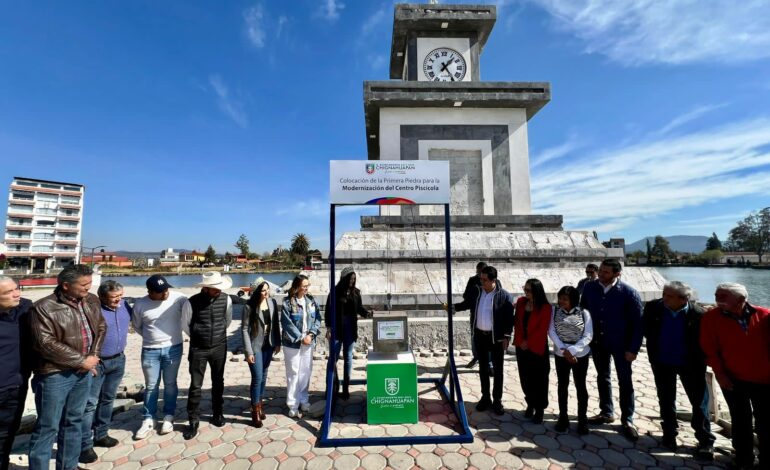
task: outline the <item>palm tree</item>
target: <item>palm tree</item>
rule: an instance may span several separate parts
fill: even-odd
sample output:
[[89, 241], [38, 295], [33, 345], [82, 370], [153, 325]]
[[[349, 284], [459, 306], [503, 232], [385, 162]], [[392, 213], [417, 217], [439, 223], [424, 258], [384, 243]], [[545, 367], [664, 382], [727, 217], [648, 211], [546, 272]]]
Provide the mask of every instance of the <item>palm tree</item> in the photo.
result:
[[307, 236], [303, 233], [299, 233], [294, 235], [291, 242], [291, 246], [290, 251], [295, 254], [306, 255], [310, 248], [310, 242]]

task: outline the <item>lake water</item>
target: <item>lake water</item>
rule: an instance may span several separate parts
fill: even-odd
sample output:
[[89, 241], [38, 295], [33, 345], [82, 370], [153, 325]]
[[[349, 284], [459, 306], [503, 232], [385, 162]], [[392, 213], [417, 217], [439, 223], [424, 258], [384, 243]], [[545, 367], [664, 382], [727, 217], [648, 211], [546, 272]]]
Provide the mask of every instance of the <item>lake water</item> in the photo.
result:
[[[269, 281], [280, 286], [287, 281], [293, 279], [296, 274], [285, 272], [283, 273], [227, 273], [233, 279], [233, 287], [245, 286], [249, 285], [260, 276]], [[188, 275], [163, 275], [172, 286], [179, 288], [186, 287], [193, 287], [201, 281], [201, 274], [190, 274]], [[103, 276], [101, 281], [108, 280], [115, 280], [125, 286], [145, 286], [146, 281], [149, 276], [144, 275], [142, 276]]]
[[765, 270], [721, 267], [708, 268], [696, 267], [658, 267], [657, 270], [668, 280], [677, 280], [688, 284], [696, 290], [698, 297], [701, 301], [713, 303], [716, 285], [723, 282], [735, 282], [745, 285], [749, 293], [749, 303], [766, 307], [770, 306], [770, 270]]

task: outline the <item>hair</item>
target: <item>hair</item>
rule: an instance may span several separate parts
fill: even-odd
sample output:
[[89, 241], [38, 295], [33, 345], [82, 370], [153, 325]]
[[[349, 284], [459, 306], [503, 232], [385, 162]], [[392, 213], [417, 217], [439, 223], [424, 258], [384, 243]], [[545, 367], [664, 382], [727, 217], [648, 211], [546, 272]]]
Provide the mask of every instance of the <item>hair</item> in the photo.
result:
[[580, 298], [580, 293], [577, 288], [569, 285], [565, 285], [559, 290], [557, 294], [557, 298], [563, 296], [567, 296], [569, 299], [571, 308], [574, 308], [578, 306]]
[[481, 274], [486, 274], [487, 278], [493, 281], [497, 280], [498, 274], [496, 268], [488, 265], [481, 269]]
[[251, 338], [255, 338], [258, 327], [259, 305], [261, 301], [261, 297], [266, 287], [269, 288], [269, 285], [265, 280], [258, 285], [250, 297], [246, 302], [250, 309], [250, 316], [249, 321]]
[[[350, 286], [350, 281], [352, 276], [356, 274], [355, 272], [351, 272], [340, 279], [335, 287], [337, 299], [345, 295], [347, 291]], [[352, 291], [355, 292], [357, 289], [354, 282]]]
[[663, 290], [670, 289], [676, 292], [680, 296], [685, 298], [689, 301], [693, 297], [694, 293], [693, 289], [688, 285], [682, 282], [678, 281], [669, 281], [664, 285]]
[[58, 275], [57, 278], [58, 287], [61, 287], [65, 283], [69, 284], [78, 281], [81, 277], [93, 275], [93, 270], [88, 265], [82, 264], [67, 265]]
[[745, 286], [739, 283], [725, 282], [726, 283], [721, 283], [716, 286], [716, 290], [725, 290], [729, 292], [738, 297], [743, 297], [744, 301], [748, 301], [748, 292]]
[[478, 262], [476, 266], [476, 270], [480, 270], [488, 266], [486, 262], [480, 261], [482, 262]]
[[604, 260], [603, 260], [601, 264], [609, 267], [612, 269], [613, 273], [620, 273], [622, 270], [622, 266], [620, 262], [618, 260], [609, 258]]
[[293, 280], [290, 288], [288, 292], [288, 298], [292, 298], [296, 297], [297, 292], [301, 285], [302, 281], [309, 280], [308, 276], [302, 274], [298, 274]]
[[599, 269], [599, 267], [597, 265], [593, 263], [590, 263], [586, 265], [586, 269], [590, 269], [594, 271], [598, 271]]
[[528, 283], [532, 292], [534, 307], [539, 308], [545, 305], [550, 305], [546, 295], [545, 290], [541, 281], [535, 278], [531, 278], [526, 281], [525, 285]]
[[3, 282], [8, 281], [12, 281], [15, 283], [16, 283], [15, 279], [12, 278], [7, 276], [1, 275], [0, 276], [0, 283]]
[[123, 289], [123, 285], [117, 281], [111, 280], [107, 280], [100, 285], [97, 290], [97, 294], [100, 298], [104, 298], [108, 294]]

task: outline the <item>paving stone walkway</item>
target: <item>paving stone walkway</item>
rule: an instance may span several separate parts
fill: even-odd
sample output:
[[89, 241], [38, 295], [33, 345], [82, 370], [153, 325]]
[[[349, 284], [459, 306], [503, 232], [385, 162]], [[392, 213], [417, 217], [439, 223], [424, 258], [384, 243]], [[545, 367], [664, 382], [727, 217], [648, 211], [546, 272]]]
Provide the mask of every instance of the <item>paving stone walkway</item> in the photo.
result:
[[[687, 423], [681, 422], [680, 438], [683, 444], [676, 454], [659, 446], [660, 431], [653, 378], [646, 355], [642, 352], [634, 366], [637, 412], [636, 423], [642, 436], [636, 444], [628, 441], [620, 434], [618, 425], [595, 427], [588, 436], [576, 434], [574, 421], [570, 433], [560, 434], [554, 431], [557, 408], [555, 371], [551, 371], [550, 401], [544, 425], [536, 425], [523, 418], [524, 403], [514, 357], [506, 356], [504, 397], [505, 415], [498, 417], [489, 412], [476, 412], [472, 407], [481, 396], [477, 371], [463, 368], [469, 357], [456, 356], [463, 395], [468, 404], [468, 418], [475, 437], [471, 444], [321, 448], [316, 446], [320, 419], [307, 416], [298, 420], [287, 418], [285, 405], [285, 370], [282, 358], [270, 365], [266, 396], [266, 418], [264, 428], [256, 429], [249, 425], [249, 371], [240, 354], [233, 355], [226, 368], [225, 413], [228, 423], [220, 429], [202, 422], [198, 437], [187, 442], [181, 437], [186, 421], [186, 393], [190, 383], [185, 354], [179, 376], [180, 395], [177, 408], [175, 431], [166, 435], [154, 435], [142, 441], [134, 441], [132, 437], [141, 420], [141, 404], [134, 405], [127, 411], [116, 414], [110, 434], [121, 442], [117, 447], [110, 449], [95, 448], [100, 461], [82, 467], [93, 470], [124, 469], [331, 469], [470, 469], [651, 468], [723, 468], [730, 460], [730, 442], [724, 436], [718, 436], [715, 462], [698, 462], [691, 456], [696, 443]], [[351, 387], [351, 399], [337, 404], [337, 414], [330, 435], [343, 437], [445, 434], [456, 432], [456, 420], [433, 386], [420, 384], [420, 420], [419, 424], [371, 426], [365, 424], [364, 412], [365, 394], [363, 387]], [[141, 342], [137, 335], [129, 335], [128, 359], [124, 386], [142, 385], [143, 379], [139, 362]], [[447, 358], [422, 352], [417, 358], [420, 377], [440, 375]], [[323, 400], [326, 361], [320, 358], [314, 361], [311, 385], [311, 404]], [[29, 435], [20, 435], [15, 441], [11, 468], [26, 468]], [[589, 415], [599, 409], [592, 366], [589, 370]], [[239, 320], [231, 326], [231, 351], [240, 347]], [[207, 395], [211, 383], [204, 382], [203, 421], [207, 421], [211, 403]], [[364, 359], [354, 360], [354, 378], [364, 378], [366, 363]], [[688, 409], [685, 395], [680, 389], [680, 409]], [[577, 412], [572, 389], [571, 415]]]

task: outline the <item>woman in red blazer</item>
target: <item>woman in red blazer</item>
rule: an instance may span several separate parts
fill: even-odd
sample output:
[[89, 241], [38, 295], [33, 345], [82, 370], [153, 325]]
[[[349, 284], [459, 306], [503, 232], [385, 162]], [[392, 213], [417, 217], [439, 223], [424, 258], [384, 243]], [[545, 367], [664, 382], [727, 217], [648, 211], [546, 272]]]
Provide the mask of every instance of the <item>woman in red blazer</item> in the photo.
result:
[[514, 327], [514, 342], [521, 387], [524, 393], [527, 406], [525, 413], [525, 418], [532, 418], [533, 423], [542, 423], [544, 411], [548, 404], [548, 392], [550, 365], [547, 341], [547, 337], [551, 319], [552, 307], [548, 301], [542, 283], [537, 279], [528, 279], [524, 287], [524, 296], [517, 299], [515, 308]]

